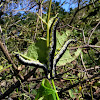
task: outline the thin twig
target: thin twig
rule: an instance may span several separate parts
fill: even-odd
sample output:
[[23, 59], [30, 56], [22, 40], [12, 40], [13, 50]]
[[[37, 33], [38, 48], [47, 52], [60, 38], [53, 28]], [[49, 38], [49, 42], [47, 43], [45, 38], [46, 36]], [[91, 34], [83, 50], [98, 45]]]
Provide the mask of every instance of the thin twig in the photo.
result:
[[92, 48], [92, 47], [96, 48], [100, 48], [100, 46], [92, 45], [87, 45]]
[[97, 52], [100, 53], [100, 51], [95, 48], [91, 47], [93, 49]]
[[56, 29], [63, 28], [65, 28], [67, 26], [73, 29], [75, 29], [82, 32], [82, 30], [75, 27], [71, 25], [67, 24], [67, 25], [60, 26]]
[[74, 14], [70, 22], [69, 21], [69, 25], [71, 25], [77, 13], [81, 10], [89, 6], [90, 5], [91, 5], [97, 2], [98, 1], [100, 0], [95, 0], [95, 1], [87, 5], [80, 8], [80, 10], [78, 7]]
[[15, 25], [20, 22], [20, 21], [29, 19], [29, 17], [25, 18], [27, 19], [23, 19], [16, 21], [18, 22], [14, 22], [13, 24], [8, 25], [8, 29], [14, 25]]
[[62, 93], [62, 92], [66, 91], [72, 88], [77, 86], [77, 85], [86, 83], [88, 79], [90, 82], [92, 79], [97, 77], [100, 76], [100, 71], [96, 74], [95, 74], [91, 77], [85, 80], [81, 81], [78, 82], [72, 85], [67, 86], [67, 87], [60, 90], [60, 92], [58, 92], [60, 96]]
[[85, 72], [88, 78], [89, 78], [89, 76], [86, 68], [83, 60], [82, 54], [79, 55], [81, 55], [81, 59], [83, 66], [85, 70]]
[[[36, 38], [37, 32], [38, 29], [37, 28], [38, 28], [39, 16], [37, 16], [37, 24], [36, 24], [35, 34], [33, 38], [34, 42]], [[40, 15], [40, 9], [38, 10], [38, 13]], [[40, 8], [40, 7], [39, 7]]]
[[84, 35], [84, 30], [82, 30], [83, 38], [85, 44], [86, 44], [85, 33]]
[[[14, 89], [15, 89], [19, 87], [20, 87], [21, 84], [19, 80], [15, 83], [16, 84], [11, 85], [11, 87], [2, 94], [0, 96], [0, 100], [4, 99], [6, 96], [10, 96], [8, 95], [14, 91]], [[24, 76], [24, 80], [20, 81], [23, 82], [27, 81], [27, 79], [31, 77], [34, 73], [34, 68], [33, 70], [28, 73], [28, 74]]]
[[[97, 64], [90, 55], [89, 51], [87, 51], [90, 58], [95, 64]], [[94, 67], [95, 72], [96, 70], [94, 65]]]
[[100, 46], [90, 45], [85, 45], [76, 47], [71, 47], [68, 49], [73, 50], [79, 48], [91, 48], [89, 47], [94, 48], [100, 48]]
[[21, 91], [25, 93], [27, 95], [33, 100], [35, 99], [35, 96], [28, 92], [22, 88], [21, 87]]
[[[42, 0], [40, 0], [40, 15], [42, 19]], [[42, 30], [44, 30], [43, 23], [41, 19], [41, 22]]]
[[100, 24], [100, 20], [94, 28], [93, 28], [88, 40], [88, 44], [89, 46], [90, 39], [95, 30], [98, 26]]
[[9, 63], [11, 63], [14, 69], [15, 76], [16, 75], [18, 75], [21, 80], [25, 79], [24, 78], [19, 72], [16, 66], [11, 58], [9, 53], [7, 49], [7, 48], [4, 47], [2, 42], [0, 40], [0, 47], [4, 54], [7, 59], [8, 59]]
[[61, 28], [63, 28], [67, 26], [78, 31], [82, 32], [83, 36], [84, 43], [86, 44], [85, 33], [84, 35], [84, 30], [80, 29], [77, 28], [72, 26], [72, 25], [67, 24], [67, 25], [62, 26], [58, 27], [58, 29]]
[[0, 33], [2, 33], [2, 29], [0, 24]]

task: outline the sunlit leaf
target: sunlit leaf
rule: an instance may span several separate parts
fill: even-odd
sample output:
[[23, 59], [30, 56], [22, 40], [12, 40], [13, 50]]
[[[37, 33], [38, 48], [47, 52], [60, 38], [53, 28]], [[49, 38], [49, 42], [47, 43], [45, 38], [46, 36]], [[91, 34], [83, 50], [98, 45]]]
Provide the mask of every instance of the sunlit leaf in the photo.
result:
[[43, 100], [44, 99], [44, 95], [43, 97], [41, 97], [37, 100]]
[[72, 89], [68, 91], [70, 96], [70, 97], [74, 99], [75, 97], [73, 90]]
[[[69, 63], [76, 59], [79, 55], [81, 53], [81, 49], [79, 47], [76, 52], [75, 51], [73, 56], [70, 55], [72, 54], [68, 51], [70, 50], [66, 50], [66, 51], [59, 61], [58, 60], [57, 66], [61, 66], [67, 64], [65, 63]], [[62, 48], [64, 44], [68, 39], [68, 37], [71, 33], [71, 31], [70, 30], [66, 30], [66, 32], [63, 32], [61, 36], [57, 31], [57, 35], [55, 36], [57, 36], [57, 40], [56, 53], [54, 54], [57, 54], [61, 48]]]
[[28, 47], [26, 55], [27, 56], [33, 59], [37, 60], [38, 59], [38, 55], [37, 51], [38, 49], [35, 45], [35, 43], [33, 43]]
[[41, 85], [35, 98], [35, 100], [39, 100], [39, 98], [44, 97], [42, 100], [56, 100], [56, 94], [55, 96], [56, 91], [53, 89], [52, 88], [49, 82], [49, 80], [45, 79], [43, 79]]
[[3, 68], [2, 64], [1, 66], [0, 64], [0, 70], [4, 69]]
[[57, 17], [58, 13], [56, 15], [49, 20], [48, 24], [49, 28], [50, 28], [53, 21], [56, 17]]
[[81, 49], [79, 47], [76, 52], [75, 51], [73, 56], [71, 56], [71, 55], [69, 51], [70, 50], [66, 50], [66, 51], [59, 61], [58, 60], [57, 66], [65, 65], [66, 63], [70, 63], [71, 62], [77, 58], [81, 52]]
[[37, 14], [39, 13], [36, 13], [37, 15], [42, 21], [44, 23], [47, 25], [46, 21], [42, 18], [40, 18], [42, 17]]
[[29, 60], [38, 61], [45, 64], [47, 63], [48, 49], [46, 45], [46, 39], [42, 39], [44, 38], [40, 39], [42, 38], [38, 39], [36, 43], [32, 43], [28, 48], [27, 51], [23, 54], [17, 52], [17, 53], [15, 51], [15, 54], [18, 54], [22, 56], [24, 58]]
[[65, 41], [69, 40], [68, 39], [68, 37], [71, 33], [71, 31], [70, 30], [66, 30], [66, 32], [62, 32], [62, 35], [59, 35], [61, 34], [57, 31], [56, 33], [57, 43], [56, 49], [58, 50], [62, 48], [61, 47], [64, 45]]

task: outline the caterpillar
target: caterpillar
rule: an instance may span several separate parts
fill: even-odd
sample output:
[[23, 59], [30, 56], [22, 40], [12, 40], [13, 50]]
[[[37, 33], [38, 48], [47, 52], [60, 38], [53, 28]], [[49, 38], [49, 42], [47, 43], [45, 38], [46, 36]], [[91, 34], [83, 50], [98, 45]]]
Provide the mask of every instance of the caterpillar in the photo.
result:
[[53, 68], [55, 69], [53, 69], [55, 74], [56, 74], [56, 65], [57, 63], [63, 55], [67, 49], [67, 47], [68, 47], [70, 43], [75, 43], [77, 41], [73, 39], [71, 39], [67, 41], [62, 48], [55, 57], [54, 60]]
[[[52, 39], [51, 44], [52, 42], [49, 54], [49, 65], [50, 71], [50, 75], [52, 78], [52, 73], [53, 65], [53, 61], [56, 48], [56, 30], [59, 22], [59, 18], [56, 17], [53, 21], [53, 23], [51, 25], [49, 32], [49, 34], [51, 34], [51, 30], [52, 32]], [[49, 35], [49, 36], [50, 36], [50, 35]]]
[[43, 64], [37, 61], [38, 62], [34, 61], [27, 60], [23, 58], [18, 54], [15, 55], [16, 57], [22, 64], [27, 65], [33, 66], [38, 68], [42, 68], [44, 71], [47, 78], [48, 76], [48, 70], [46, 66], [46, 65]]

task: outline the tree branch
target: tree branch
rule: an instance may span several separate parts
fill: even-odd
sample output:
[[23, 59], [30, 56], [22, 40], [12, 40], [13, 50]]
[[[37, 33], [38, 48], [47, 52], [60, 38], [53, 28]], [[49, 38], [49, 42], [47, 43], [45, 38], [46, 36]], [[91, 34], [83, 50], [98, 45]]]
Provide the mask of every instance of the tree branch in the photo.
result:
[[78, 12], [86, 7], [87, 7], [97, 2], [98, 1], [100, 0], [95, 0], [95, 1], [87, 5], [82, 7], [79, 9], [77, 7], [77, 9], [72, 18], [70, 22], [69, 21], [69, 25], [71, 25], [75, 17]]
[[[7, 90], [6, 91], [4, 94], [0, 95], [0, 100], [5, 98], [6, 96], [10, 96], [8, 95], [13, 92], [15, 88], [21, 87], [20, 86], [21, 84], [19, 80], [15, 83], [16, 84], [11, 85], [11, 87]], [[33, 69], [33, 70], [28, 73], [28, 74], [24, 76], [24, 80], [20, 81], [23, 82], [28, 81], [26, 80], [34, 74], [34, 70], [36, 69]]]
[[98, 26], [100, 23], [100, 21], [99, 21], [96, 26], [92, 29], [92, 31], [88, 40], [88, 44], [89, 46], [89, 42], [91, 37], [95, 30]]
[[17, 74], [21, 80], [25, 79], [23, 77], [19, 72], [16, 66], [10, 56], [8, 51], [4, 46], [2, 42], [0, 40], [0, 47], [6, 58], [8, 59], [9, 63], [11, 63], [14, 69], [14, 73], [16, 77]]
[[89, 47], [94, 48], [100, 48], [100, 46], [90, 45], [82, 45], [84, 46], [72, 47], [68, 49], [72, 50], [80, 48], [91, 48]]
[[67, 86], [67, 87], [60, 90], [61, 91], [57, 93], [60, 95], [63, 94], [61, 93], [68, 90], [79, 85], [79, 84], [83, 84], [87, 82], [88, 81], [90, 81], [94, 78], [99, 76], [100, 75], [100, 71], [96, 74], [95, 74], [91, 77], [86, 80], [80, 81], [72, 85]]

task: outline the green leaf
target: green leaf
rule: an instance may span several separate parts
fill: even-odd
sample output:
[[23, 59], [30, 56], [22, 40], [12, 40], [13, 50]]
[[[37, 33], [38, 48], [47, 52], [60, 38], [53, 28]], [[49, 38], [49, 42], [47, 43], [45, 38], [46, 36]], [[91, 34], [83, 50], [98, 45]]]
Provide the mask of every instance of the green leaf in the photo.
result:
[[53, 24], [53, 20], [57, 17], [58, 13], [56, 15], [49, 20], [48, 25], [50, 29], [52, 22]]
[[38, 55], [37, 51], [38, 49], [35, 45], [35, 43], [32, 43], [28, 48], [27, 52], [24, 54], [28, 57], [36, 60], [38, 59]]
[[47, 64], [48, 50], [47, 46], [46, 45], [46, 39], [42, 38], [39, 39], [35, 42], [37, 43], [32, 43], [28, 48], [26, 52], [23, 54], [22, 54], [18, 52], [13, 52], [16, 54], [18, 54], [24, 58], [29, 60], [38, 61], [42, 63]]
[[0, 72], [1, 72], [6, 69], [12, 66], [12, 64], [10, 64], [4, 68], [2, 67], [4, 66], [0, 65]]
[[34, 88], [32, 91], [33, 96], [34, 95], [38, 94], [37, 93], [37, 92]]
[[75, 97], [73, 90], [72, 89], [68, 91], [70, 96], [70, 97], [74, 99]]
[[[67, 65], [66, 64], [66, 63], [70, 63], [71, 62], [77, 58], [81, 52], [81, 50], [79, 47], [75, 53], [74, 51], [74, 56], [71, 56], [70, 52], [68, 51], [70, 50], [66, 50], [66, 51], [57, 64], [57, 66]], [[71, 31], [70, 30], [66, 30], [66, 32], [62, 32], [62, 35], [60, 35], [57, 31], [57, 35], [55, 36], [57, 36], [57, 40], [56, 53], [55, 53], [56, 55], [63, 46], [64, 44], [68, 39], [69, 34], [70, 36]]]
[[[35, 98], [35, 100], [39, 100], [39, 98], [41, 98], [42, 97], [43, 99], [42, 100], [56, 100], [56, 95], [55, 95], [56, 91], [54, 89], [52, 89], [51, 85], [50, 85], [49, 80], [45, 79], [43, 79], [41, 85]], [[44, 98], [43, 97], [44, 97]]]
[[57, 66], [61, 66], [67, 64], [65, 63], [70, 63], [71, 62], [77, 58], [81, 52], [81, 49], [79, 47], [78, 50], [74, 53], [74, 57], [73, 55], [72, 57], [69, 51], [70, 50], [66, 50], [66, 51], [57, 64]]
[[95, 86], [100, 86], [100, 81], [99, 81], [95, 83]]
[[43, 100], [44, 98], [45, 97], [41, 97], [37, 100]]
[[42, 21], [44, 23], [47, 25], [46, 21], [40, 16], [39, 17], [38, 13], [36, 13], [37, 15]]
[[1, 2], [0, 7], [2, 7], [4, 3], [2, 3]]
[[1, 66], [0, 64], [0, 70], [4, 69], [3, 68], [2, 64]]
[[57, 50], [62, 49], [60, 48], [64, 45], [65, 41], [67, 41], [69, 34], [70, 36], [71, 31], [70, 30], [66, 30], [66, 32], [62, 32], [62, 34], [61, 36], [57, 30], [56, 34], [57, 40], [57, 44], [56, 48]]
[[35, 45], [37, 48], [38, 60], [42, 63], [47, 64], [47, 59], [49, 52], [48, 54], [48, 49], [46, 43], [46, 39], [42, 38], [43, 39], [38, 39], [38, 40], [35, 44]]

